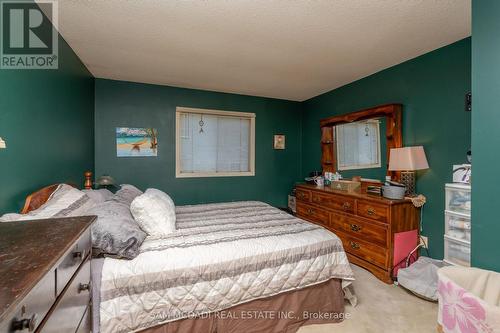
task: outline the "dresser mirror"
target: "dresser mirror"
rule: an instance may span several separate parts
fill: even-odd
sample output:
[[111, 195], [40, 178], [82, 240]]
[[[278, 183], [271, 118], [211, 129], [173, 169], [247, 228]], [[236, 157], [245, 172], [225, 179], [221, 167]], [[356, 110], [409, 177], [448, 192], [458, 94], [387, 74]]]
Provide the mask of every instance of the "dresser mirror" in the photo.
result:
[[321, 161], [323, 172], [340, 172], [344, 178], [360, 175], [364, 178], [369, 178], [382, 180], [386, 174], [395, 180], [399, 180], [399, 173], [387, 171], [390, 149], [402, 147], [401, 114], [401, 104], [390, 104], [332, 117], [321, 120], [321, 146], [322, 156]]
[[381, 123], [385, 119], [368, 119], [349, 123], [341, 124], [334, 126], [334, 134], [336, 146], [336, 152], [337, 170], [342, 171], [360, 169], [364, 169], [381, 168], [381, 142], [380, 131]]

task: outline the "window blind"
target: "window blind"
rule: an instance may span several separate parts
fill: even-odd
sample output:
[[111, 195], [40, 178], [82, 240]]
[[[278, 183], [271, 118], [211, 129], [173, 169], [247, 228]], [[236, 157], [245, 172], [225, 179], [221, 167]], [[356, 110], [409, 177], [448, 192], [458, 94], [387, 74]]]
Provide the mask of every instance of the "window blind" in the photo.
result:
[[246, 117], [226, 116], [217, 114], [191, 113], [184, 112], [180, 114], [180, 120], [178, 125], [180, 128], [180, 145], [178, 145], [180, 152], [180, 170], [181, 174], [198, 173], [206, 174], [209, 173], [228, 173], [251, 172], [251, 167], [250, 162], [251, 118]]

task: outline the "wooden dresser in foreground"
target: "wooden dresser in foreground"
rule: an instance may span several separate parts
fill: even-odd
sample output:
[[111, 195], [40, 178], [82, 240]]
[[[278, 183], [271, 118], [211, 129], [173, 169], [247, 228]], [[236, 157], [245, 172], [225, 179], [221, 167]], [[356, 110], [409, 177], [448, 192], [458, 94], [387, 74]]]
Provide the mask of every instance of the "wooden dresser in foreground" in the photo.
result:
[[391, 272], [393, 266], [394, 244], [394, 234], [401, 232], [413, 230], [419, 230], [420, 212], [409, 200], [391, 200], [376, 196], [356, 192], [350, 193], [331, 189], [330, 187], [319, 187], [312, 185], [302, 184], [296, 186], [296, 196], [297, 200], [296, 207], [298, 217], [321, 225], [338, 235], [342, 241], [345, 250], [351, 263], [363, 267], [371, 272], [379, 279], [387, 283], [392, 283]]
[[90, 332], [91, 325], [90, 316], [91, 278], [90, 274], [91, 240], [90, 227], [96, 217], [76, 217], [28, 221], [21, 221], [0, 223], [0, 333], [13, 332]]

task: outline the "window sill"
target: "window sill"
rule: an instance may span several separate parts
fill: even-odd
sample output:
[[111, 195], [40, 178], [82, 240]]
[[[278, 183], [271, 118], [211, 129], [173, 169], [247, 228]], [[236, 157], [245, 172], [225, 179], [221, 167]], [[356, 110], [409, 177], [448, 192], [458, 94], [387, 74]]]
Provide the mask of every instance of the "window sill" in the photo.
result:
[[196, 173], [176, 173], [176, 178], [200, 178], [219, 177], [242, 177], [255, 176], [255, 172], [253, 171], [249, 171], [251, 172], [218, 172]]

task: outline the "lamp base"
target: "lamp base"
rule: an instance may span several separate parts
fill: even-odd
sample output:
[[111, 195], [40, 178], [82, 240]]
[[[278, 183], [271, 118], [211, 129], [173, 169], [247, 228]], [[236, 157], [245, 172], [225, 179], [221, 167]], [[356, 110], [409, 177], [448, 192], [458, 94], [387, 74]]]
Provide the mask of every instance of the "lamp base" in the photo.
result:
[[404, 171], [402, 172], [401, 173], [401, 183], [405, 185], [406, 187], [405, 195], [408, 196], [414, 196], [415, 194], [415, 172], [413, 171]]

